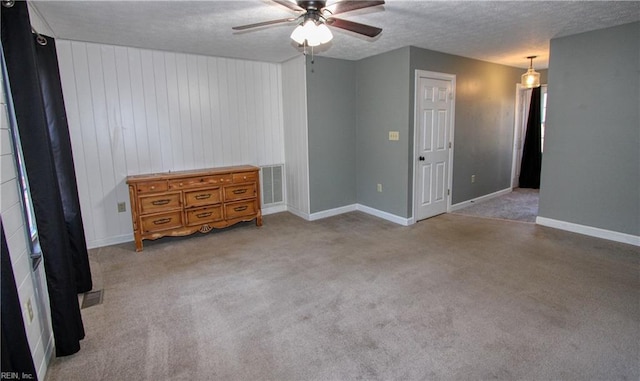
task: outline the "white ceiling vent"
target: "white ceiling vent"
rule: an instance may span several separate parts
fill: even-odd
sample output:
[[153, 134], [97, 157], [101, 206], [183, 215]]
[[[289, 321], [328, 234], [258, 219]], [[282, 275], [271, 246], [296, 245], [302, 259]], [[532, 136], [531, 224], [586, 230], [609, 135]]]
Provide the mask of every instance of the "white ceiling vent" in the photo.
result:
[[268, 166], [261, 167], [262, 199], [262, 203], [263, 207], [266, 206], [283, 203], [284, 199], [283, 194], [283, 164]]

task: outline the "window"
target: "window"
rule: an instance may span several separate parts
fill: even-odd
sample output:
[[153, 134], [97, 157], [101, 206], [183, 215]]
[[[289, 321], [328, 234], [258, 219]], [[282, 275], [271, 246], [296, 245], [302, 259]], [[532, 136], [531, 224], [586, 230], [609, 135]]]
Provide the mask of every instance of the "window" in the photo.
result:
[[33, 268], [37, 268], [42, 258], [42, 253], [39, 242], [38, 233], [32, 202], [27, 174], [22, 151], [10, 89], [10, 85], [7, 79], [8, 77], [3, 53], [2, 55], [2, 76], [3, 82], [2, 84], [6, 99], [9, 124], [11, 135], [19, 187], [25, 220], [28, 241], [30, 244], [30, 250]]
[[544, 150], [544, 141], [545, 133], [547, 100], [547, 87], [548, 86], [544, 85], [541, 88], [541, 152], [545, 151]]

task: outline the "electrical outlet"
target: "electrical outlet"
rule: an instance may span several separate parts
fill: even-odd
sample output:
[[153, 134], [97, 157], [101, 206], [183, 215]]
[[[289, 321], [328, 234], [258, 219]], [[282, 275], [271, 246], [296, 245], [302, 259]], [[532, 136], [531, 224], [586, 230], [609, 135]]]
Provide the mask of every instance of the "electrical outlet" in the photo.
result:
[[119, 213], [127, 211], [126, 210], [126, 203], [124, 202], [119, 202], [117, 205], [118, 211]]
[[471, 183], [475, 183], [475, 181], [476, 175], [471, 175]]
[[27, 301], [25, 304], [27, 312], [28, 322], [30, 325], [33, 320], [34, 316], [34, 315], [30, 297]]
[[399, 131], [389, 131], [389, 140], [392, 141], [398, 141], [399, 139]]
[[382, 192], [382, 184], [378, 183], [380, 184], [377, 184], [377, 192]]

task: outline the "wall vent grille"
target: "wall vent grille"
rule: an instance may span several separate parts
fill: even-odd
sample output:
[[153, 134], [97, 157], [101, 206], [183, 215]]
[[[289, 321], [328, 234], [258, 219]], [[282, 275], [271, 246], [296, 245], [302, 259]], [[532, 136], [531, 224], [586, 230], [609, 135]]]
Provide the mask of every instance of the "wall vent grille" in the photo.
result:
[[265, 166], [261, 168], [262, 200], [262, 206], [269, 206], [284, 203], [283, 184], [283, 164], [277, 164], [279, 165]]

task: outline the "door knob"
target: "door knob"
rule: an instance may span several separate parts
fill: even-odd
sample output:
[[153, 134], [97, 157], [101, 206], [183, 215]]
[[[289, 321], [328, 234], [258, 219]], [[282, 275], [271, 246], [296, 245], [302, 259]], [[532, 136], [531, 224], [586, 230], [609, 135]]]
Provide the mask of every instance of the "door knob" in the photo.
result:
[[419, 161], [425, 161], [425, 157], [424, 156], [420, 156], [419, 159]]

